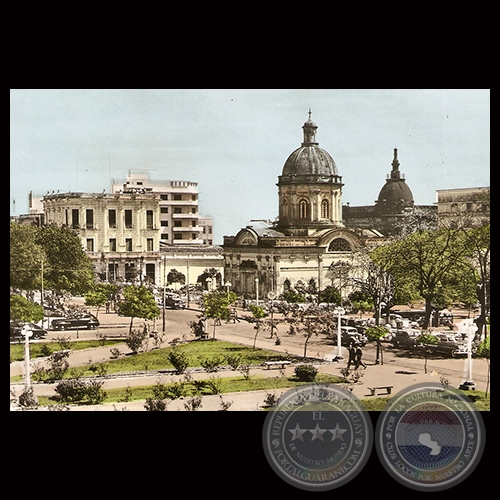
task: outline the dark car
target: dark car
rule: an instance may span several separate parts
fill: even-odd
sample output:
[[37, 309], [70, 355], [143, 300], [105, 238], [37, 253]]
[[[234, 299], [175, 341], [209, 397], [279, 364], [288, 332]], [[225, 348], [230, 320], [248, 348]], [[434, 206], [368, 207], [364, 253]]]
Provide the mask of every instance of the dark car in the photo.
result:
[[64, 318], [59, 318], [52, 320], [51, 328], [55, 330], [62, 330], [78, 328], [96, 329], [100, 323], [97, 318], [98, 317], [88, 313], [83, 314], [75, 314], [71, 316]]
[[398, 330], [394, 335], [391, 341], [394, 347], [399, 348], [411, 349], [417, 346], [417, 339], [421, 333], [420, 331], [406, 330]]
[[10, 321], [10, 340], [12, 341], [16, 340], [20, 341], [24, 341], [25, 337], [22, 331], [24, 324], [30, 329], [32, 333], [31, 340], [43, 338], [47, 335], [47, 331], [42, 328], [34, 323], [29, 322], [15, 321]]
[[[432, 352], [438, 354], [454, 357], [467, 356], [467, 346], [465, 342], [457, 341], [456, 337], [452, 335], [441, 334], [436, 336], [440, 339], [437, 344], [431, 344], [424, 347]], [[476, 353], [474, 346], [472, 349], [472, 354]]]

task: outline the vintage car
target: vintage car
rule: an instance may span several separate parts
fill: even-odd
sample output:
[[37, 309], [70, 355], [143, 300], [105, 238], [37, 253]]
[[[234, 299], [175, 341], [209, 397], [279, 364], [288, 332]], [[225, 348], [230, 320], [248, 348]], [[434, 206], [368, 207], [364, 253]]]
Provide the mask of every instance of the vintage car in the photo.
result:
[[51, 324], [51, 328], [55, 330], [64, 330], [78, 328], [96, 329], [100, 323], [96, 316], [89, 313], [76, 313], [68, 317], [63, 318], [59, 318], [52, 320]]
[[24, 322], [15, 320], [10, 322], [10, 340], [13, 341], [17, 340], [22, 341], [26, 338], [22, 332], [23, 326], [27, 326], [32, 333], [31, 339], [39, 339], [44, 337], [47, 335], [47, 331], [42, 328], [34, 323], [30, 322]]

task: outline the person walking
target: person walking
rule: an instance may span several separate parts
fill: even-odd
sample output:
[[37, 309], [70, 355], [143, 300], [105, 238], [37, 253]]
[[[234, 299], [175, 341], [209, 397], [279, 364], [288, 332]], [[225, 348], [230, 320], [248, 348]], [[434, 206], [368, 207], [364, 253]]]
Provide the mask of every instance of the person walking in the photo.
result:
[[355, 359], [356, 351], [355, 347], [354, 347], [353, 343], [350, 343], [348, 349], [349, 354], [348, 358], [347, 369], [349, 369], [352, 363], [354, 366], [356, 363]]
[[363, 363], [362, 358], [362, 354], [363, 354], [360, 346], [359, 345], [356, 347], [355, 354], [355, 368], [358, 369], [360, 365], [363, 366], [366, 370], [366, 365]]

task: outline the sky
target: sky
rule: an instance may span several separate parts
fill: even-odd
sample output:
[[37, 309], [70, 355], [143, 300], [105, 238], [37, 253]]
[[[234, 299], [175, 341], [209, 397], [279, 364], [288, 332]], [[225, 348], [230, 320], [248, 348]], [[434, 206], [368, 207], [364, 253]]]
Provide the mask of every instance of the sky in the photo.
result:
[[223, 244], [223, 235], [234, 235], [252, 219], [275, 219], [278, 214], [278, 178], [289, 155], [302, 144], [303, 136], [302, 126], [308, 118], [308, 110], [317, 126], [316, 142], [334, 158], [343, 183], [342, 204], [373, 205], [391, 169], [394, 147], [398, 148], [400, 170], [411, 190], [416, 204], [431, 204], [436, 202], [436, 189], [490, 186], [490, 89], [10, 89], [10, 215], [28, 213], [28, 192], [41, 197], [48, 191], [111, 192], [111, 178], [125, 179], [128, 171], [148, 173], [151, 180], [184, 180], [198, 182], [200, 214], [214, 217], [214, 244]]

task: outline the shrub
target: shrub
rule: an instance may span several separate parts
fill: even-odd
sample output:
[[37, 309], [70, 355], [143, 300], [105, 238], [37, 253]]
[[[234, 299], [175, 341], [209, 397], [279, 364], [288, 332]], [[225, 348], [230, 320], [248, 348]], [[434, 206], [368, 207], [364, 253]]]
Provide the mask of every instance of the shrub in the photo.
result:
[[202, 398], [199, 396], [195, 396], [186, 401], [184, 404], [184, 408], [188, 411], [197, 411], [201, 406], [202, 408]]
[[126, 344], [135, 355], [142, 347], [144, 342], [148, 339], [149, 335], [148, 330], [145, 324], [142, 330], [135, 329], [131, 330], [125, 341]]
[[19, 405], [24, 408], [29, 407], [37, 407], [38, 405], [38, 400], [34, 393], [32, 385], [28, 388], [26, 385], [23, 391], [20, 395], [18, 401]]
[[308, 364], [303, 364], [305, 365], [300, 365], [295, 368], [294, 372], [296, 377], [299, 381], [308, 382], [314, 381], [319, 370], [312, 365]]
[[215, 356], [215, 357], [203, 359], [200, 363], [203, 368], [204, 368], [206, 372], [212, 373], [213, 372], [217, 372], [220, 368], [221, 364], [224, 362], [224, 358], [219, 356]]
[[177, 374], [183, 374], [188, 365], [188, 360], [186, 354], [178, 348], [172, 348], [168, 355], [168, 359], [175, 369]]
[[242, 356], [237, 354], [228, 354], [226, 357], [226, 363], [231, 367], [233, 371], [237, 370], [241, 362]]
[[104, 381], [92, 380], [85, 386], [85, 396], [87, 397], [89, 404], [100, 404], [106, 397], [106, 392], [102, 388]]
[[65, 403], [70, 403], [79, 402], [83, 400], [86, 394], [86, 389], [84, 380], [79, 379], [69, 379], [61, 381], [55, 388], [56, 396], [58, 401]]

